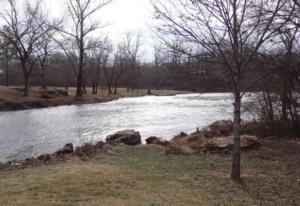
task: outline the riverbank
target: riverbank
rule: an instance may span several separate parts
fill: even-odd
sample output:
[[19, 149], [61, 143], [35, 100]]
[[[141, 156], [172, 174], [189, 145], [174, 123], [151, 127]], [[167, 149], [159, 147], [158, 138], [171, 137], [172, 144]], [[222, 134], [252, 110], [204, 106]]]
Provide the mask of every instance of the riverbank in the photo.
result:
[[121, 205], [136, 206], [143, 205], [200, 205], [207, 206], [214, 205], [247, 206], [251, 205], [270, 206], [279, 206], [283, 205], [296, 206], [300, 200], [300, 138], [258, 138], [246, 135], [241, 135], [242, 157], [242, 180], [238, 183], [231, 182], [229, 174], [231, 162], [230, 150], [232, 143], [232, 137], [225, 137], [231, 133], [232, 121], [217, 121], [192, 134], [181, 133], [170, 141], [163, 140], [157, 137], [151, 137], [146, 140], [148, 145], [142, 145], [140, 133], [133, 130], [126, 130], [107, 136], [106, 141], [74, 148], [72, 144], [68, 144], [53, 154], [45, 155], [18, 162], [11, 162], [1, 166], [0, 175], [0, 205], [11, 206], [27, 205], [52, 206], [62, 205], [66, 206]]
[[229, 177], [231, 154], [189, 155], [166, 155], [166, 147], [151, 145], [126, 146], [120, 145], [99, 153], [92, 159], [86, 161], [76, 158], [70, 158], [63, 163], [22, 169], [0, 170], [0, 205], [11, 206], [27, 205], [52, 206], [62, 205], [66, 206], [121, 205], [136, 206], [145, 205], [200, 205], [207, 206], [216, 205], [247, 206], [251, 205], [270, 206], [282, 205], [297, 206], [300, 200], [300, 158], [295, 153], [300, 143], [293, 140], [266, 140], [261, 142], [261, 147], [252, 151], [242, 152], [242, 172], [243, 180], [241, 184], [231, 182]]
[[[13, 111], [30, 109], [51, 107], [67, 105], [82, 104], [99, 103], [106, 102], [118, 99], [124, 97], [137, 97], [144, 96], [148, 95], [148, 90], [140, 89], [128, 92], [123, 88], [118, 88], [118, 94], [108, 95], [108, 90], [100, 90], [97, 95], [92, 95], [92, 89], [87, 87], [87, 95], [79, 98], [75, 96], [75, 88], [68, 88], [68, 96], [66, 96], [64, 88], [49, 88], [47, 92], [43, 90], [39, 87], [33, 87], [31, 88], [29, 97], [22, 97], [22, 87], [8, 87], [0, 86], [0, 111]], [[185, 94], [189, 92], [170, 90], [151, 90], [151, 95], [163, 96], [167, 96], [179, 94]]]

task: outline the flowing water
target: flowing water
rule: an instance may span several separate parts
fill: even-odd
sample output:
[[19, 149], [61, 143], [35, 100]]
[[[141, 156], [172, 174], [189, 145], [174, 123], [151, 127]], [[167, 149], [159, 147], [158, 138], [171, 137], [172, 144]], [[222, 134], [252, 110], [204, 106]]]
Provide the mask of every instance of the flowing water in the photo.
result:
[[232, 118], [232, 94], [215, 93], [213, 94], [194, 94], [171, 96], [150, 96], [134, 98], [124, 98], [119, 100], [106, 103], [75, 106], [65, 106], [50, 108], [11, 112], [0, 112], [0, 161], [4, 161], [16, 159], [21, 159], [46, 153], [51, 153], [62, 147], [65, 143], [72, 143], [79, 145], [88, 142], [95, 142], [101, 140], [105, 140], [106, 135], [125, 129], [134, 129], [140, 132], [144, 140], [150, 136], [158, 136], [168, 139], [182, 131], [187, 132], [192, 132], [217, 120]]

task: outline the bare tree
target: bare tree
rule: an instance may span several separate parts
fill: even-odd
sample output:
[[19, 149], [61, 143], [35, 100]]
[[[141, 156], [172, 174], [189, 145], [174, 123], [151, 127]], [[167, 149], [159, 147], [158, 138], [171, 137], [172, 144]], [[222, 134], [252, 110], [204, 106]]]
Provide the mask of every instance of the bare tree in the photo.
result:
[[68, 0], [68, 7], [67, 11], [71, 19], [72, 23], [72, 28], [68, 24], [65, 29], [58, 28], [62, 35], [72, 41], [76, 43], [76, 55], [78, 55], [78, 61], [76, 66], [78, 71], [77, 72], [77, 85], [76, 96], [83, 96], [82, 86], [83, 88], [83, 81], [84, 65], [87, 48], [87, 39], [89, 35], [100, 27], [98, 22], [91, 20], [92, 16], [99, 10], [111, 2], [113, 1], [111, 0]]
[[118, 93], [117, 89], [119, 85], [119, 83], [128, 65], [128, 60], [126, 51], [123, 44], [121, 42], [118, 47], [117, 51], [114, 58], [115, 58], [115, 62], [114, 66], [116, 67], [115, 70], [114, 87], [114, 94], [116, 94]]
[[87, 75], [89, 78], [91, 82], [93, 89], [93, 94], [97, 94], [98, 93], [98, 89], [99, 83], [101, 76], [104, 71], [104, 69], [107, 69], [107, 65], [109, 56], [112, 51], [112, 45], [110, 41], [107, 37], [106, 37], [102, 39], [98, 38], [94, 39], [90, 39], [88, 46], [87, 55], [88, 58], [86, 63], [89, 70], [88, 72], [89, 74]]
[[[9, 82], [10, 66], [15, 55], [15, 50], [13, 45], [5, 38], [3, 38], [1, 42], [1, 60], [3, 65], [5, 69], [5, 84], [8, 88], [9, 85]], [[7, 28], [8, 27], [4, 27], [3, 29], [4, 31], [2, 32], [6, 32], [8, 36], [9, 34]]]
[[129, 93], [129, 89], [134, 89], [137, 85], [137, 80], [141, 73], [140, 60], [141, 39], [141, 35], [135, 35], [135, 36], [129, 33], [127, 33], [124, 40], [122, 44], [122, 49], [127, 55], [128, 63], [125, 69], [126, 69], [126, 84], [127, 90]]
[[41, 1], [36, 1], [36, 3], [31, 3], [33, 2], [27, 0], [25, 3], [26, 7], [25, 7], [24, 11], [18, 10], [15, 0], [7, 0], [8, 5], [9, 9], [5, 10], [0, 13], [0, 16], [3, 20], [7, 29], [6, 32], [4, 30], [0, 30], [0, 35], [6, 39], [12, 45], [16, 51], [16, 56], [20, 63], [23, 72], [24, 82], [24, 96], [28, 96], [29, 88], [29, 79], [31, 75], [33, 68], [36, 63], [37, 59], [33, 54], [37, 48], [38, 44], [40, 44], [40, 38], [48, 33], [52, 28], [49, 24], [47, 16], [42, 13], [41, 6]]
[[280, 27], [284, 24], [286, 20], [282, 20], [280, 13], [287, 1], [285, 0], [217, 0], [194, 0], [190, 1], [182, 0], [152, 0], [155, 11], [155, 17], [160, 22], [157, 27], [156, 34], [165, 44], [169, 44], [168, 38], [175, 36], [181, 39], [188, 45], [189, 51], [182, 49], [181, 52], [192, 56], [201, 60], [201, 53], [198, 53], [199, 49], [207, 55], [209, 54], [215, 63], [222, 65], [224, 75], [228, 76], [231, 80], [232, 91], [234, 98], [234, 123], [233, 127], [234, 139], [234, 143], [232, 155], [232, 161], [231, 178], [234, 180], [240, 180], [240, 133], [241, 111], [241, 104], [242, 98], [247, 90], [253, 85], [253, 82], [247, 82], [246, 77], [250, 70], [250, 64], [266, 40], [273, 36]]
[[41, 87], [46, 90], [48, 85], [47, 82], [47, 77], [46, 72], [47, 74], [47, 68], [49, 63], [49, 59], [51, 55], [51, 53], [56, 47], [52, 44], [54, 43], [52, 37], [50, 37], [54, 35], [54, 30], [48, 33], [48, 34], [41, 37], [39, 45], [35, 55], [37, 56], [40, 70], [41, 74]]

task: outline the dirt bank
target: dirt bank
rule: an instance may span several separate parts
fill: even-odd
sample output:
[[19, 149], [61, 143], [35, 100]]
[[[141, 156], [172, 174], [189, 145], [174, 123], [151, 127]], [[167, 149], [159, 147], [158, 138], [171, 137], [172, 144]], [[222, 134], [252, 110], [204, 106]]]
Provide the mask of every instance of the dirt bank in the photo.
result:
[[[123, 88], [118, 89], [118, 95], [108, 95], [108, 92], [105, 90], [100, 90], [98, 95], [92, 95], [92, 91], [91, 88], [87, 88], [87, 92], [88, 94], [83, 97], [79, 98], [75, 97], [75, 88], [68, 88], [68, 97], [63, 93], [66, 92], [65, 88], [49, 88], [47, 92], [37, 87], [33, 87], [31, 88], [29, 97], [22, 97], [22, 87], [8, 87], [0, 86], [0, 111], [13, 111], [29, 109], [40, 108], [53, 107], [57, 106], [79, 104], [100, 103], [109, 101], [116, 100], [123, 97], [133, 97], [144, 96], [148, 94], [148, 90], [141, 89], [133, 91], [128, 92]], [[166, 96], [170, 95], [183, 94], [188, 92], [175, 91], [173, 90], [152, 90], [151, 95]]]

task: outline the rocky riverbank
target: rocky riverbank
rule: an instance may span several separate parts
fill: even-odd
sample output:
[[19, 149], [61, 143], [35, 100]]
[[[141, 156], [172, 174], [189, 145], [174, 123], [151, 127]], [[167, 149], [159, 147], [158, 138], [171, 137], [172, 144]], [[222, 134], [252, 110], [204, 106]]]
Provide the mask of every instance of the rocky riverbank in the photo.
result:
[[[230, 150], [232, 142], [230, 141], [232, 121], [218, 121], [192, 134], [180, 134], [169, 141], [156, 137], [148, 137], [145, 144], [141, 144], [141, 136], [138, 131], [130, 130], [121, 131], [107, 137], [106, 142], [99, 142], [95, 144], [86, 144], [75, 148], [73, 144], [67, 144], [53, 154], [47, 154], [21, 161], [14, 161], [1, 165], [0, 174], [0, 205], [12, 206], [21, 205], [80, 205], [84, 206], [99, 205], [152, 205], [250, 205], [273, 206], [274, 204], [295, 206], [299, 204], [300, 178], [300, 140], [287, 138], [244, 138], [248, 145], [242, 153], [242, 181], [240, 185], [230, 181], [229, 175], [231, 159]], [[248, 124], [247, 128], [248, 132], [250, 127]]]
[[[226, 153], [230, 152], [233, 144], [232, 129], [232, 121], [227, 121], [223, 120], [215, 122], [192, 134], [181, 133], [169, 141], [165, 140], [160, 137], [150, 137], [146, 139], [146, 144], [151, 145], [157, 145], [166, 147], [166, 154], [182, 154], [187, 155], [196, 154], [219, 153]], [[82, 160], [87, 160], [92, 158], [103, 152], [106, 153], [111, 153], [117, 145], [137, 146], [142, 144], [141, 136], [139, 132], [134, 130], [124, 130], [108, 136], [106, 138], [106, 142], [99, 141], [95, 144], [87, 143], [81, 146], [75, 148], [72, 143], [67, 144], [62, 148], [52, 154], [44, 154], [37, 157], [28, 158], [21, 161], [12, 161], [0, 164], [0, 168], [23, 168], [46, 164], [53, 164], [76, 158]], [[241, 137], [241, 149], [244, 150], [254, 149], [259, 146], [259, 139], [254, 136], [243, 134]]]

